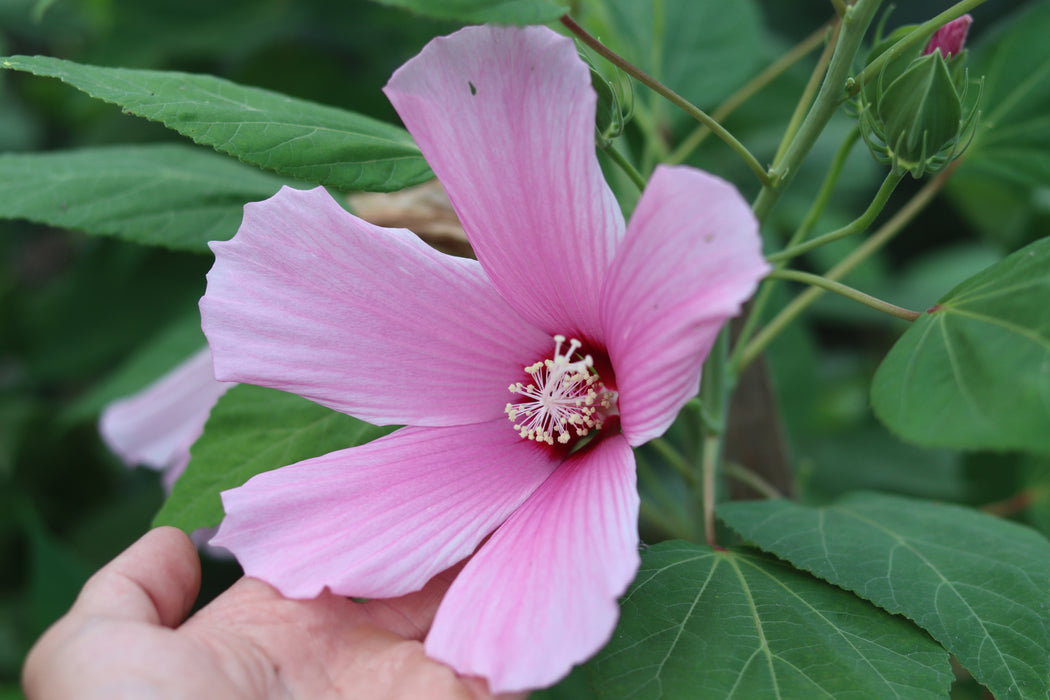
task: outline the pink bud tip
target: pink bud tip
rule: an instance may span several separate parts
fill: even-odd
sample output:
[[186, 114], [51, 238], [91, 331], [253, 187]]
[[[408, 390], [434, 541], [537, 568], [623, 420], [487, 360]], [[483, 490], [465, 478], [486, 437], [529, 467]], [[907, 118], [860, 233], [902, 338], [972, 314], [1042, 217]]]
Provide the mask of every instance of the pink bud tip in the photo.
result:
[[973, 20], [970, 15], [966, 14], [952, 21], [938, 29], [931, 38], [922, 55], [927, 55], [939, 50], [945, 58], [960, 53], [963, 49], [969, 28]]

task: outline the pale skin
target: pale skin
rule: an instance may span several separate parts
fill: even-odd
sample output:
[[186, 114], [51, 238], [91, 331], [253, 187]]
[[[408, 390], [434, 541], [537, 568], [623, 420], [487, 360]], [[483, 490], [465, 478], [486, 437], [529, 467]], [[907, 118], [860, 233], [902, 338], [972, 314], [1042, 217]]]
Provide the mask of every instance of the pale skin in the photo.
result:
[[193, 698], [197, 700], [212, 698], [424, 698], [475, 700], [492, 697], [483, 679], [458, 677], [451, 669], [425, 656], [421, 641], [454, 574], [439, 575], [421, 591], [400, 598], [359, 603], [326, 592], [313, 600], [288, 600], [264, 582], [245, 577], [187, 620], [199, 589], [201, 572], [197, 552], [187, 536], [174, 527], [153, 529], [97, 573], [85, 585], [70, 611], [50, 628], [31, 650], [23, 670], [23, 684], [28, 700], [67, 698]]

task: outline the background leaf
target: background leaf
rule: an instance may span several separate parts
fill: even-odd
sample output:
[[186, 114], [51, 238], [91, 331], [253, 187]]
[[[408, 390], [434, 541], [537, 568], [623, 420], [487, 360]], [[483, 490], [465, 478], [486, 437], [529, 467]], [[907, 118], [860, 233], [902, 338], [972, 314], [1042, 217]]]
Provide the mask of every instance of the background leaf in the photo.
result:
[[204, 75], [187, 73], [89, 66], [46, 56], [14, 56], [0, 59], [0, 67], [57, 78], [101, 100], [120, 105], [126, 112], [162, 123], [197, 142], [235, 156], [245, 162], [287, 176], [340, 189], [393, 191], [431, 178], [428, 166], [405, 130], [359, 114]]
[[[612, 49], [701, 108], [712, 108], [747, 80], [756, 69], [762, 57], [762, 29], [759, 15], [753, 2], [744, 0], [727, 3], [716, 0], [668, 0], [657, 3], [652, 0], [613, 0], [609, 2], [586, 2], [582, 4], [584, 19]], [[688, 117], [656, 96], [646, 92], [638, 92], [638, 99], [650, 103], [661, 115], [666, 110], [669, 119], [678, 124], [688, 121]]]
[[954, 204], [988, 237], [1012, 248], [1031, 240], [1025, 233], [1030, 229], [1040, 230], [1035, 219], [1047, 215], [1047, 204], [1038, 189], [1050, 186], [1050, 44], [1044, 40], [1050, 30], [1050, 2], [1035, 2], [1024, 5], [976, 42], [970, 52], [969, 71], [973, 80], [984, 78], [980, 120], [974, 140], [952, 177], [947, 190]]
[[891, 350], [876, 373], [871, 390], [872, 404], [880, 420], [903, 438], [921, 445], [962, 448], [1021, 449], [1050, 453], [1050, 335], [1050, 238], [1031, 244], [959, 285], [909, 328]]
[[374, 0], [380, 4], [405, 9], [420, 14], [442, 19], [458, 20], [464, 23], [479, 24], [487, 23], [524, 25], [531, 24], [542, 24], [554, 21], [569, 11], [567, 3], [560, 0]]
[[207, 252], [207, 241], [230, 239], [241, 222], [244, 203], [272, 196], [286, 181], [245, 166], [230, 159], [192, 147], [179, 145], [112, 146], [52, 153], [0, 154], [0, 218], [23, 218], [34, 222], [74, 229], [93, 234], [110, 235], [141, 244], [159, 245], [173, 249]]
[[622, 601], [622, 619], [611, 641], [588, 668], [602, 697], [807, 698], [923, 698], [944, 697], [952, 680], [946, 653], [909, 622], [878, 611], [858, 598], [763, 555], [741, 550], [721, 550], [680, 542], [665, 542], [644, 550], [639, 574]]
[[719, 517], [752, 543], [798, 567], [858, 594], [891, 612], [906, 615], [945, 646], [995, 697], [1047, 698], [1050, 687], [1050, 542], [1030, 529], [961, 507], [876, 494], [853, 494], [827, 507], [811, 508], [787, 501], [738, 502], [720, 505]]
[[173, 525], [187, 532], [218, 525], [224, 515], [219, 492], [241, 485], [253, 475], [333, 451], [365, 443], [390, 432], [391, 428], [379, 428], [321, 406], [295, 395], [251, 385], [239, 385], [228, 391], [213, 408], [203, 435], [191, 448], [191, 460], [184, 474], [178, 479], [169, 498], [154, 520], [154, 525]]

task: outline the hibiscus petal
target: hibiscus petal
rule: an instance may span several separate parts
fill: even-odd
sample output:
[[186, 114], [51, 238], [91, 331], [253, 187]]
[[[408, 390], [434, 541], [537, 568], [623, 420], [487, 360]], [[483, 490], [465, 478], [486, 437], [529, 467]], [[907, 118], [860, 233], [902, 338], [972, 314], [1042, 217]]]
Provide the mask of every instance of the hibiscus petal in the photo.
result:
[[205, 347], [139, 392], [107, 405], [100, 418], [99, 429], [106, 444], [129, 466], [141, 464], [160, 470], [170, 470], [165, 480], [173, 482], [188, 464], [191, 446], [201, 434], [213, 405], [233, 385], [215, 381], [210, 351]]
[[568, 673], [572, 666], [592, 656], [609, 640], [618, 619], [617, 599], [632, 581], [639, 565], [637, 525], [639, 498], [636, 490], [633, 454], [623, 437], [618, 435], [604, 439], [592, 449], [570, 457], [504, 524], [468, 563], [446, 594], [425, 643], [428, 654], [466, 675], [486, 676], [493, 692], [516, 691], [549, 686]]
[[747, 203], [730, 183], [690, 167], [661, 167], [656, 169], [629, 223], [626, 238], [613, 263], [602, 296], [601, 315], [608, 352], [615, 372], [622, 429], [630, 445], [639, 445], [662, 434], [673, 421], [683, 404], [698, 392], [702, 364], [725, 320], [737, 314], [769, 268], [762, 255], [758, 226]]
[[537, 443], [523, 441], [505, 420], [445, 428], [404, 428], [376, 441], [257, 475], [242, 486], [222, 493], [226, 516], [212, 544], [231, 550], [248, 575], [264, 580], [291, 598], [314, 598], [326, 586], [339, 595], [390, 598], [420, 589], [432, 576], [468, 556], [486, 536], [509, 516], [555, 468], [558, 459]]
[[377, 424], [450, 425], [491, 420], [501, 415], [510, 396], [507, 386], [522, 377], [522, 368], [549, 351], [551, 337], [525, 322], [501, 299], [476, 261], [447, 256], [432, 250], [408, 230], [378, 228], [344, 211], [323, 188], [306, 191], [285, 188], [269, 200], [246, 205], [242, 227], [231, 241], [212, 244], [216, 259], [201, 306], [203, 326], [214, 354], [216, 374], [220, 379], [257, 384], [296, 393], [324, 405]]
[[588, 69], [578, 57], [573, 42], [543, 27], [485, 27], [470, 27], [429, 43], [420, 54], [397, 70], [384, 90], [448, 193], [479, 260], [498, 289], [522, 315], [552, 335], [558, 334], [592, 340], [596, 338], [599, 289], [624, 229], [622, 213], [602, 175], [595, 153], [595, 96]]

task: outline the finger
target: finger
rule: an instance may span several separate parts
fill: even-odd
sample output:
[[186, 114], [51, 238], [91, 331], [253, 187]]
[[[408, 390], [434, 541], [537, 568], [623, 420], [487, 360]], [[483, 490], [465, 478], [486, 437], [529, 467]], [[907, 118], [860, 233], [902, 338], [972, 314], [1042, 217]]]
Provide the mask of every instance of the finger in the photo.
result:
[[175, 627], [183, 621], [193, 605], [200, 588], [200, 562], [194, 545], [182, 531], [171, 527], [161, 527], [148, 532], [126, 550], [92, 576], [84, 586], [69, 615], [99, 615]]

